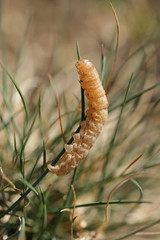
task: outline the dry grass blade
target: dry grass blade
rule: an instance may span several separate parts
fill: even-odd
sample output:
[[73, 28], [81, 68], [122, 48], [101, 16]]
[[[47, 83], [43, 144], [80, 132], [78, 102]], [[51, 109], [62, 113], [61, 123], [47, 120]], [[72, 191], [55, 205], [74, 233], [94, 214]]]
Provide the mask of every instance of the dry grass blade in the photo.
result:
[[127, 177], [118, 183], [112, 190], [109, 194], [107, 199], [106, 210], [106, 214], [105, 214], [107, 222], [108, 222], [108, 209], [109, 203], [114, 193], [122, 186], [127, 182], [135, 178], [149, 177], [147, 176], [149, 175], [142, 173], [134, 173], [136, 174], [132, 174]]
[[53, 89], [55, 96], [58, 109], [59, 122], [61, 131], [64, 144], [67, 142], [64, 134], [64, 130], [62, 121], [62, 117], [60, 103], [58, 95], [57, 89], [53, 80], [52, 76], [50, 75], [48, 75], [49, 79]]
[[10, 185], [12, 189], [17, 192], [20, 192], [20, 188], [19, 190], [15, 185], [9, 178], [9, 177], [6, 176], [3, 172], [2, 168], [0, 168], [0, 175], [1, 179], [0, 180], [0, 185], [2, 182], [2, 180], [6, 181], [9, 185], [9, 187]]
[[142, 154], [141, 154], [135, 159], [124, 169], [120, 175], [121, 176], [123, 176], [126, 171], [140, 159], [144, 154], [143, 152]]

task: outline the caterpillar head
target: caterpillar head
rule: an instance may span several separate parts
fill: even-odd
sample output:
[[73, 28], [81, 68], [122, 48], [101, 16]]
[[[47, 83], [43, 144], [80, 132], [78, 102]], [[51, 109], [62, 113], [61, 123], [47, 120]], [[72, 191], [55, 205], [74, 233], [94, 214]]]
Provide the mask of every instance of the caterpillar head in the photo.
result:
[[94, 67], [92, 63], [87, 59], [84, 58], [84, 59], [79, 60], [76, 65], [77, 68], [80, 75], [84, 75], [88, 74], [88, 71], [92, 70]]

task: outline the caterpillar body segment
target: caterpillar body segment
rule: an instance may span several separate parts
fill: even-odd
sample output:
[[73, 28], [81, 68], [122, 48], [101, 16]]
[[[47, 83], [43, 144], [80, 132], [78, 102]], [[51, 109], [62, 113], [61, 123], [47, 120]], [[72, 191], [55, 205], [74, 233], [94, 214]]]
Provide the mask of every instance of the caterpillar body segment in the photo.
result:
[[64, 149], [65, 147], [65, 152], [54, 166], [50, 164], [47, 166], [49, 170], [59, 176], [62, 176], [67, 174], [71, 171], [87, 156], [89, 151], [95, 142], [102, 129], [103, 126], [107, 119], [108, 115], [108, 103], [106, 95], [102, 85], [97, 71], [93, 64], [87, 59], [83, 59], [78, 61], [76, 65], [80, 78], [81, 87], [84, 89], [86, 96], [88, 100], [88, 108], [86, 112], [86, 120], [80, 123], [81, 127], [79, 133], [73, 133], [73, 141], [70, 145], [65, 144]]

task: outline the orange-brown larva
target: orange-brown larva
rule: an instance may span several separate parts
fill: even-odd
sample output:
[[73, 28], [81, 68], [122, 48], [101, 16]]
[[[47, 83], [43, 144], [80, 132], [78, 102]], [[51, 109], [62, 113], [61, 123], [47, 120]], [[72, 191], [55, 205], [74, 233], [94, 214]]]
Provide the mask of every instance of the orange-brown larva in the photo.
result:
[[53, 166], [50, 164], [47, 166], [50, 172], [54, 173], [59, 176], [65, 175], [72, 171], [80, 162], [82, 160], [87, 156], [90, 148], [92, 147], [101, 131], [104, 124], [107, 119], [108, 113], [108, 103], [106, 95], [102, 85], [97, 71], [93, 64], [87, 59], [83, 59], [78, 61], [76, 65], [80, 78], [81, 86], [84, 90], [88, 101], [88, 108], [86, 112], [86, 119], [81, 122], [81, 128], [79, 133], [73, 133], [73, 141], [70, 145], [65, 144], [64, 149], [65, 147], [65, 152], [60, 158], [57, 163]]

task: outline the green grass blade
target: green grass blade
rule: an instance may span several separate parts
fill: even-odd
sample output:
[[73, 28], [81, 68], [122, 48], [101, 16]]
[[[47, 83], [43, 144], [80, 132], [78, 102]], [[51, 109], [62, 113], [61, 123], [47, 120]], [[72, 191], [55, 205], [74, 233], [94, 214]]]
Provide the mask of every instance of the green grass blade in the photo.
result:
[[46, 229], [47, 225], [47, 209], [45, 197], [41, 189], [40, 189], [42, 200], [43, 215], [43, 231]]
[[133, 179], [131, 179], [131, 181], [138, 189], [140, 193], [139, 199], [141, 199], [143, 196], [143, 190], [141, 186], [140, 185], [137, 180]]
[[79, 61], [81, 58], [80, 53], [79, 44], [77, 40], [76, 43], [76, 45], [77, 57]]
[[19, 179], [20, 183], [21, 182], [26, 186], [32, 191], [34, 192], [36, 196], [39, 196], [38, 191], [25, 179]]
[[[65, 209], [81, 208], [89, 207], [98, 206], [104, 206], [109, 202], [105, 201], [100, 201], [96, 202], [93, 202], [89, 203], [79, 204], [74, 206], [70, 206], [66, 205]], [[109, 204], [110, 205], [114, 205], [121, 204], [119, 205], [124, 204], [122, 205], [129, 204], [150, 204], [152, 203], [148, 201], [132, 200], [112, 200], [114, 201], [110, 201]], [[53, 210], [53, 212], [51, 211], [52, 213], [56, 213], [61, 211], [65, 208], [60, 208]]]
[[29, 117], [29, 112], [27, 104], [25, 99], [17, 83], [10, 74], [4, 65], [3, 66], [1, 62], [0, 64], [1, 66], [4, 71], [7, 75], [14, 85], [19, 94], [23, 104], [26, 116], [26, 120], [28, 123]]
[[33, 127], [35, 123], [37, 116], [37, 112], [35, 112], [35, 115], [32, 122], [31, 123], [30, 127], [29, 128], [27, 132], [25, 128], [24, 129], [24, 136], [22, 140], [22, 143], [20, 153], [19, 160], [20, 158], [20, 170], [22, 174], [22, 175], [24, 179], [25, 171], [25, 164], [24, 153], [25, 147], [27, 143], [32, 132]]
[[124, 99], [122, 105], [120, 113], [118, 119], [115, 129], [113, 133], [113, 135], [110, 142], [108, 151], [106, 155], [106, 160], [103, 166], [102, 173], [103, 179], [106, 175], [106, 169], [108, 162], [109, 162], [111, 153], [114, 146], [115, 140], [119, 129], [122, 116], [123, 111], [125, 106], [127, 102], [127, 98], [130, 86], [133, 78], [133, 74], [132, 74], [129, 81], [126, 91]]
[[39, 152], [34, 165], [33, 166], [30, 174], [28, 180], [30, 182], [33, 176], [37, 165], [39, 161], [42, 154], [42, 151], [44, 150], [40, 150], [40, 152]]

